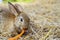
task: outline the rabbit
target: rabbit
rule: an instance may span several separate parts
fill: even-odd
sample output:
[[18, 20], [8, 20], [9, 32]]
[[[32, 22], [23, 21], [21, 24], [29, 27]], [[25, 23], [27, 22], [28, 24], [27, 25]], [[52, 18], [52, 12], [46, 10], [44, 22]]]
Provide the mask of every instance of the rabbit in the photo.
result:
[[[8, 35], [10, 33], [10, 36], [14, 36], [20, 33], [23, 28], [27, 28], [28, 29], [29, 28], [29, 22], [30, 22], [30, 20], [27, 14], [23, 12], [23, 8], [19, 4], [15, 4], [15, 5], [9, 2], [8, 2], [8, 8], [6, 10], [3, 10], [3, 11], [6, 11], [4, 12], [5, 14], [1, 16], [4, 16], [3, 18], [4, 18], [4, 20], [2, 19], [4, 22], [3, 24], [4, 26], [1, 26], [1, 27], [4, 27], [4, 29], [1, 30], [4, 30], [4, 31], [2, 31], [2, 34], [4, 31], [6, 31]], [[5, 17], [5, 16], [7, 16]], [[6, 22], [5, 22], [6, 21]], [[5, 23], [5, 24], [4, 23]], [[6, 28], [6, 29], [5, 29]]]

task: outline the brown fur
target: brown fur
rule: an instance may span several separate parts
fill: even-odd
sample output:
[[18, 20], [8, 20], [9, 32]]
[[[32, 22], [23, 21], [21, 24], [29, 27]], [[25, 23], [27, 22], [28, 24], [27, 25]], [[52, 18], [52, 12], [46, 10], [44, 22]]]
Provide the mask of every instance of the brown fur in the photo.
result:
[[[14, 5], [9, 2], [8, 7], [4, 8], [6, 7], [0, 7], [1, 9], [0, 16], [1, 14], [0, 19], [1, 17], [0, 22], [1, 22], [0, 29], [1, 27], [0, 31], [2, 34], [7, 34], [8, 36], [10, 32], [10, 35], [16, 35], [18, 31], [19, 33], [21, 30], [22, 29], [26, 27], [27, 29], [29, 26], [29, 18], [24, 12], [20, 11], [19, 6], [20, 8], [19, 4], [17, 5], [18, 4]], [[21, 16], [23, 21], [21, 23], [20, 19], [21, 20], [20, 18]], [[18, 14], [18, 15], [17, 16], [17, 14]], [[6, 32], [7, 33], [5, 33], [5, 32]]]

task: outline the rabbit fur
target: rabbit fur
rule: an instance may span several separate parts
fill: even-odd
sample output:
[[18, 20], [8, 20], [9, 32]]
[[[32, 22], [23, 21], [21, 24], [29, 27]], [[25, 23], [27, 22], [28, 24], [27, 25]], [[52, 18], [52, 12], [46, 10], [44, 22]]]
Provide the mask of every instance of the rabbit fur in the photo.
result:
[[[28, 15], [23, 12], [23, 8], [19, 4], [15, 4], [16, 5], [12, 4], [12, 3], [8, 2], [8, 8], [5, 8], [5, 7], [0, 7], [0, 28], [2, 28], [0, 29], [0, 32], [2, 35], [6, 35], [7, 36], [7, 35], [10, 35], [11, 36], [11, 35], [17, 35], [18, 33], [17, 32], [20, 32], [23, 28], [28, 28], [29, 27], [29, 21], [30, 21], [29, 17], [27, 16]], [[8, 34], [6, 35], [6, 34]]]

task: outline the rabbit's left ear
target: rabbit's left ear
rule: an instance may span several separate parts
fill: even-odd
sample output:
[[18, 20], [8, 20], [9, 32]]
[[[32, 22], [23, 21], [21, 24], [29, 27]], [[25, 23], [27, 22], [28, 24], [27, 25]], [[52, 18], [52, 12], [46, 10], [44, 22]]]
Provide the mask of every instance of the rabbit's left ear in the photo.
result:
[[15, 7], [15, 5], [11, 4], [13, 3], [8, 2], [9, 9], [12, 14], [16, 16], [18, 15], [17, 11]]
[[18, 13], [20, 14], [23, 10], [22, 6], [18, 4], [15, 4], [15, 6], [17, 10]]

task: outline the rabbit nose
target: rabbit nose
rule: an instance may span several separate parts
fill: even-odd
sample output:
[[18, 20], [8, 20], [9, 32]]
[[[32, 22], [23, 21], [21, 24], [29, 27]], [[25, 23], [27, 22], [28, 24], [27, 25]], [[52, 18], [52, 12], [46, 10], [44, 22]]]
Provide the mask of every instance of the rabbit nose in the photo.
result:
[[19, 34], [20, 34], [21, 30], [20, 26], [18, 29], [20, 29], [16, 32]]

